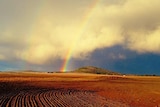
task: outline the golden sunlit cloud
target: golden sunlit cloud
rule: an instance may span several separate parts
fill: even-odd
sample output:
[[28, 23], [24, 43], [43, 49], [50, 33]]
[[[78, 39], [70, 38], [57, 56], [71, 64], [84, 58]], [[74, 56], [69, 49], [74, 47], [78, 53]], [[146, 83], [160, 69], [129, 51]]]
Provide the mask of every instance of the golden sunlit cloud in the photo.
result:
[[[94, 0], [88, 1], [75, 0], [72, 4], [67, 4], [67, 6], [62, 5], [59, 7], [55, 7], [51, 5], [54, 4], [55, 6], [56, 1], [52, 1], [47, 0], [43, 8], [40, 7], [39, 13], [36, 14], [34, 19], [30, 18], [28, 21], [24, 16], [22, 21], [27, 20], [28, 22], [27, 26], [23, 25], [23, 23], [16, 26], [6, 27], [4, 32], [0, 31], [1, 37], [0, 35], [1, 48], [5, 49], [1, 53], [0, 60], [2, 56], [6, 57], [10, 55], [5, 53], [9, 51], [4, 52], [5, 50], [9, 49], [13, 50], [12, 55], [15, 57], [33, 64], [42, 64], [46, 62], [51, 59], [65, 59], [67, 52], [71, 50], [72, 57], [82, 59], [86, 57], [91, 54], [94, 50], [98, 49], [111, 47], [117, 45], [123, 46], [128, 49], [133, 50], [140, 53], [151, 52], [156, 53], [160, 53], [160, 15], [160, 0], [123, 0], [115, 1], [109, 4], [107, 0], [99, 0], [92, 10], [92, 14], [87, 12], [88, 17], [85, 16], [88, 9]], [[73, 10], [68, 7], [75, 5]], [[125, 58], [125, 56], [119, 55], [119, 58]], [[17, 23], [21, 23], [21, 21], [17, 21]], [[16, 19], [11, 19], [14, 21]]]
[[0, 60], [5, 60], [6, 59], [5, 56], [4, 56], [0, 54]]

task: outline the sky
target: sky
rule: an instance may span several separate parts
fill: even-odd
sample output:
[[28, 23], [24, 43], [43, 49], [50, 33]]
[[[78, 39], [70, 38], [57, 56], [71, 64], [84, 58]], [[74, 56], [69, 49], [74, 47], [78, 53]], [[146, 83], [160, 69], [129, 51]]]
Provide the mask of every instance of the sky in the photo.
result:
[[0, 3], [0, 71], [15, 70], [25, 70], [50, 71], [66, 71], [73, 70], [79, 67], [86, 66], [95, 66], [123, 73], [136, 74], [155, 74], [160, 75], [160, 19], [160, 0], [26, 0], [1, 0]]

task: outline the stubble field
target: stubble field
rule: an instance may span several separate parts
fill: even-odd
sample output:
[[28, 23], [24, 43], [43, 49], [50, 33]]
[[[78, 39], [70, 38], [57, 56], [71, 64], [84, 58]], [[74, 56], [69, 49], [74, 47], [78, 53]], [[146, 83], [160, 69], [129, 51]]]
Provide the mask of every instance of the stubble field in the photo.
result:
[[31, 72], [11, 73], [0, 73], [0, 107], [55, 107], [109, 107], [160, 107], [160, 77], [144, 76], [116, 76], [89, 74], [67, 73], [41, 73]]

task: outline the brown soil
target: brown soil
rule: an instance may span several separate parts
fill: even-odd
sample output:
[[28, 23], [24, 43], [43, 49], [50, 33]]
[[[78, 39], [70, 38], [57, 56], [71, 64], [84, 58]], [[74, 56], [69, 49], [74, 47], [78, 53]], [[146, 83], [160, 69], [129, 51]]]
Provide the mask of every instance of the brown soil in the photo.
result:
[[90, 74], [63, 73], [55, 73], [51, 74], [45, 73], [34, 73], [30, 72], [30, 73], [24, 72], [26, 73], [0, 73], [0, 106], [2, 107], [6, 106], [10, 107], [18, 107], [16, 106], [23, 107], [39, 107], [43, 106], [50, 107], [56, 106], [55, 107], [63, 106], [72, 107], [78, 106], [79, 107], [118, 107], [129, 107], [127, 106], [136, 107], [156, 107], [160, 106], [160, 77], [156, 77], [126, 76], [125, 77], [121, 76], [94, 75]]

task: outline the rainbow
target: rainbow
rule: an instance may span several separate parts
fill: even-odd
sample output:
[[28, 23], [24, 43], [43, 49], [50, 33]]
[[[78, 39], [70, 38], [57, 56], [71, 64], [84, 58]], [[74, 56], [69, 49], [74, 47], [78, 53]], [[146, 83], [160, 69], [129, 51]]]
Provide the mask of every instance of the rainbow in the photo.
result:
[[72, 55], [74, 49], [76, 45], [76, 41], [78, 41], [78, 40], [81, 36], [83, 33], [85, 29], [85, 28], [89, 22], [90, 19], [94, 11], [98, 5], [101, 0], [94, 0], [91, 4], [89, 8], [86, 12], [83, 18], [79, 27], [80, 30], [79, 30], [77, 39], [74, 43], [71, 48], [70, 47], [66, 53], [66, 56], [65, 57], [61, 68], [60, 69], [61, 72], [66, 72], [68, 68], [67, 69], [69, 62], [70, 64], [70, 62]]

